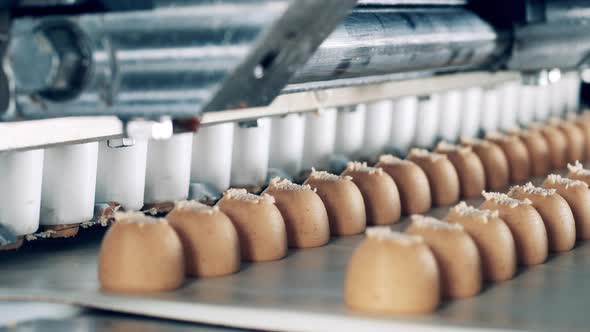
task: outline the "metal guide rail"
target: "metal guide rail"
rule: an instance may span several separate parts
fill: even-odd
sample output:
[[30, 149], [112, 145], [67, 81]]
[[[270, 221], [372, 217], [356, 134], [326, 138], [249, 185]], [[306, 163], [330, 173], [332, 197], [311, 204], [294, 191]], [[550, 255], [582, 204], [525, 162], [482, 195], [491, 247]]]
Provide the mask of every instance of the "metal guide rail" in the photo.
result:
[[[323, 108], [342, 106], [385, 99], [391, 99], [405, 96], [422, 95], [454, 89], [466, 88], [476, 86], [487, 87], [511, 81], [519, 81], [520, 75], [515, 72], [501, 72], [497, 73], [479, 72], [473, 72], [412, 79], [411, 80], [378, 82], [361, 86], [350, 86], [323, 90], [303, 91], [280, 95], [269, 106], [205, 113], [199, 123], [204, 126], [220, 123], [240, 121], [264, 117], [311, 111]], [[76, 117], [10, 122], [0, 122], [0, 151], [22, 150], [47, 147], [62, 144], [69, 144], [103, 140], [114, 138], [119, 138], [123, 136], [123, 123], [117, 118], [113, 116], [96, 116], [92, 117]]]

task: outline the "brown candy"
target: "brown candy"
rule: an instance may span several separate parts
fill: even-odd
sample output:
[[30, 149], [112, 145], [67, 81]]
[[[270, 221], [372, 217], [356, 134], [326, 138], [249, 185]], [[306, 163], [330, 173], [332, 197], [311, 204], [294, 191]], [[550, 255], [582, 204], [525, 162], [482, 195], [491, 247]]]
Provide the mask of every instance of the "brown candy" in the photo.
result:
[[548, 176], [546, 180], [542, 183], [544, 188], [553, 189], [566, 200], [572, 211], [576, 226], [576, 234], [578, 239], [585, 240], [590, 239], [590, 190], [585, 182], [564, 178], [558, 175], [553, 174]]
[[469, 206], [464, 202], [461, 203], [452, 208], [446, 218], [449, 223], [456, 223], [462, 225], [465, 232], [469, 234], [478, 248], [482, 262], [482, 272], [485, 280], [494, 281], [504, 281], [512, 278], [516, 274], [517, 259], [514, 239], [510, 230], [503, 220], [499, 218], [498, 211], [482, 210]]
[[288, 243], [290, 247], [299, 248], [309, 248], [322, 246], [328, 243], [330, 236], [330, 231], [327, 211], [321, 199], [309, 185], [301, 185], [295, 184], [285, 179], [273, 178], [263, 193], [267, 194], [275, 198], [275, 203], [282, 215], [287, 229], [287, 233]]
[[496, 190], [502, 189], [508, 186], [510, 179], [510, 171], [508, 161], [502, 149], [497, 145], [490, 141], [474, 139], [462, 138], [462, 145], [471, 147], [473, 151], [479, 158], [484, 168], [486, 176], [486, 183], [487, 189]]
[[391, 155], [381, 155], [379, 161], [375, 166], [383, 169], [387, 174], [391, 176], [398, 187], [402, 209], [402, 213], [405, 215], [418, 214], [427, 212], [432, 207], [432, 201], [429, 183], [426, 175], [420, 167], [411, 161], [407, 160], [402, 160]]
[[585, 160], [585, 138], [583, 130], [574, 124], [568, 121], [564, 121], [560, 119], [551, 121], [565, 136], [567, 143], [566, 154], [566, 158], [567, 162], [573, 163], [576, 161]]
[[461, 195], [466, 198], [471, 198], [478, 197], [483, 190], [485, 190], [486, 184], [486, 177], [483, 165], [478, 156], [472, 151], [471, 147], [452, 145], [444, 142], [440, 142], [435, 150], [438, 153], [445, 154], [451, 162], [455, 168], [459, 177], [461, 188]]
[[187, 274], [196, 277], [211, 277], [227, 275], [239, 271], [241, 258], [239, 239], [235, 228], [230, 219], [216, 207], [210, 207], [195, 201], [176, 201], [176, 206], [166, 217], [173, 229], [177, 232], [183, 245]]
[[462, 298], [474, 296], [480, 292], [482, 284], [481, 264], [479, 252], [475, 244], [469, 235], [463, 231], [463, 227], [458, 224], [451, 224], [429, 217], [413, 215], [411, 225], [405, 230], [408, 234], [421, 236], [428, 245], [433, 253], [438, 264], [441, 278], [441, 286], [444, 295], [450, 298]]
[[482, 209], [497, 210], [500, 218], [504, 221], [511, 231], [515, 242], [518, 259], [520, 264], [525, 265], [530, 265], [541, 264], [546, 260], [548, 253], [548, 244], [547, 233], [542, 218], [536, 210], [528, 200], [518, 200], [510, 197], [505, 194], [495, 193], [483, 193], [485, 200], [480, 207]]
[[350, 176], [361, 192], [365, 204], [366, 220], [369, 225], [384, 225], [396, 223], [400, 220], [401, 214], [401, 206], [399, 192], [393, 179], [380, 168], [369, 167], [365, 163], [351, 162], [343, 172], [341, 176]]
[[567, 202], [553, 189], [549, 189], [534, 187], [530, 182], [525, 185], [512, 187], [508, 195], [521, 200], [529, 199], [533, 206], [541, 216], [546, 227], [549, 245], [549, 249], [553, 251], [567, 251], [572, 249], [575, 244], [576, 238], [576, 228], [573, 214]]
[[459, 177], [455, 168], [446, 155], [428, 152], [427, 150], [416, 149], [412, 149], [408, 157], [409, 160], [417, 164], [427, 175], [432, 197], [432, 201], [435, 206], [447, 206], [455, 203], [459, 200], [460, 192], [460, 184]]
[[546, 176], [551, 171], [552, 167], [550, 157], [549, 145], [540, 131], [535, 129], [531, 129], [527, 130], [517, 130], [512, 132], [511, 134], [517, 136], [525, 145], [528, 151], [528, 154], [530, 158], [530, 166], [531, 176], [541, 177], [542, 176]]
[[257, 262], [278, 260], [284, 257], [287, 252], [287, 238], [285, 222], [279, 210], [274, 203], [274, 198], [268, 195], [262, 195], [260, 196], [248, 193], [245, 189], [229, 189], [224, 194], [222, 198], [217, 204], [220, 210], [228, 216], [234, 225], [238, 234], [241, 250], [242, 259], [248, 261]]
[[98, 268], [100, 285], [103, 290], [115, 292], [154, 292], [172, 290], [181, 286], [184, 280], [185, 272], [185, 260], [181, 241], [177, 234], [165, 219], [148, 217], [139, 212], [131, 212], [116, 214], [116, 222], [112, 224], [103, 239], [100, 250]]
[[358, 188], [348, 176], [340, 176], [328, 173], [324, 171], [317, 171], [314, 169], [304, 183], [304, 185], [308, 185], [315, 189], [325, 206], [328, 215], [330, 231], [332, 235], [351, 235], [358, 234], [364, 231], [366, 226], [366, 216], [365, 207], [362, 194]]
[[534, 128], [538, 128], [546, 140], [548, 144], [549, 148], [549, 155], [551, 163], [553, 169], [562, 169], [566, 167], [567, 163], [567, 140], [565, 134], [561, 131], [555, 127], [551, 126], [540, 126], [538, 125]]
[[354, 310], [370, 313], [387, 314], [413, 314], [433, 312], [440, 303], [440, 294], [439, 271], [434, 256], [422, 238], [393, 232], [389, 228], [381, 227], [367, 229], [367, 236], [355, 250], [348, 264], [345, 281], [344, 292], [344, 300], [347, 306]]
[[526, 180], [530, 177], [531, 163], [526, 145], [516, 136], [499, 134], [500, 133], [492, 133], [487, 135], [487, 139], [500, 146], [507, 158], [510, 170], [510, 181], [518, 183]]

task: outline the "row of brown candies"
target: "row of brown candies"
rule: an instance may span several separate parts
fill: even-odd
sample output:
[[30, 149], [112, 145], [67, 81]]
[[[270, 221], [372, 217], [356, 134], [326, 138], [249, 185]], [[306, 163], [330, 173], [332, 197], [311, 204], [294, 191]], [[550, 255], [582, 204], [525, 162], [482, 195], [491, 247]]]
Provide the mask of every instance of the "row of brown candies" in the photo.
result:
[[542, 187], [536, 187], [529, 183], [511, 188], [508, 194], [489, 192], [483, 192], [484, 200], [479, 209], [468, 206], [463, 202], [452, 208], [444, 221], [422, 216], [413, 216], [412, 221], [405, 234], [393, 232], [388, 228], [368, 229], [366, 238], [356, 249], [348, 265], [344, 294], [346, 304], [353, 309], [367, 312], [393, 314], [431, 312], [437, 308], [442, 296], [452, 299], [473, 296], [480, 292], [482, 280], [501, 281], [510, 279], [515, 275], [517, 263], [525, 266], [545, 263], [549, 251], [558, 252], [572, 250], [577, 239], [582, 240], [590, 239], [588, 232], [590, 225], [590, 193], [590, 172], [577, 163], [570, 166], [569, 179], [553, 174], [547, 176]]
[[[272, 179], [264, 192], [259, 195], [252, 194], [243, 189], [228, 189], [213, 208], [195, 201], [177, 201], [175, 207], [164, 219], [150, 217], [138, 212], [120, 213], [115, 216], [116, 221], [104, 237], [99, 258], [99, 278], [102, 288], [109, 291], [135, 292], [163, 291], [181, 287], [185, 274], [196, 277], [210, 277], [230, 274], [239, 271], [241, 260], [256, 262], [277, 260], [286, 256], [287, 248], [309, 248], [325, 245], [331, 236], [350, 235], [362, 233], [365, 229], [367, 215], [383, 222], [391, 223], [399, 219], [399, 199], [384, 203], [395, 208], [384, 214], [372, 199], [377, 197], [365, 188], [384, 176], [381, 171], [356, 165], [344, 173], [354, 173], [363, 191], [358, 188], [349, 175], [338, 176], [325, 172], [313, 171], [303, 185], [296, 184], [284, 179]], [[382, 197], [397, 197], [395, 184], [390, 180], [384, 188], [389, 191]], [[368, 193], [367, 210], [362, 196]]]
[[[516, 271], [516, 252], [513, 238], [509, 229], [496, 212], [472, 208], [463, 203], [451, 210], [458, 220], [473, 219], [477, 222], [466, 222], [475, 240], [466, 235], [461, 224], [451, 225], [429, 217], [413, 216], [411, 225], [406, 231], [413, 236], [394, 232], [387, 228], [368, 230], [366, 239], [355, 251], [348, 268], [345, 289], [345, 301], [350, 307], [365, 311], [403, 313], [427, 312], [436, 309], [440, 300], [439, 288], [447, 297], [465, 297], [477, 294], [481, 287], [481, 270], [487, 280], [501, 280], [510, 279]], [[463, 140], [461, 146], [441, 142], [433, 152], [421, 149], [412, 149], [406, 161], [389, 155], [381, 156], [376, 166], [383, 168], [398, 184], [404, 214], [424, 213], [433, 206], [446, 206], [457, 202], [461, 196], [468, 198], [478, 196], [486, 187], [495, 189], [507, 187], [513, 173], [518, 181], [520, 176], [510, 168], [509, 155], [514, 169], [518, 164], [519, 156], [515, 155], [522, 146], [513, 147], [502, 140], [473, 140]], [[376, 270], [390, 272], [397, 282], [385, 279], [383, 284], [373, 283], [374, 288], [365, 286]], [[375, 259], [384, 256], [391, 263], [384, 268]], [[419, 171], [400, 173], [402, 167], [409, 168], [415, 165]], [[484, 254], [481, 261], [478, 246]], [[419, 205], [419, 209], [407, 208]]]
[[[499, 144], [504, 143], [503, 149], [512, 162], [510, 168], [521, 174], [517, 180], [513, 178], [513, 182], [520, 182], [531, 176], [545, 176], [553, 170], [559, 170], [565, 168], [566, 164], [579, 160], [585, 160], [590, 157], [590, 123], [587, 115], [571, 116], [566, 120], [555, 118], [550, 119], [547, 123], [533, 123], [526, 129], [512, 130], [505, 134], [492, 133], [488, 135], [491, 139]], [[511, 146], [513, 153], [512, 158], [506, 153], [507, 146]], [[514, 137], [518, 138], [521, 144], [515, 141]]]
[[499, 217], [497, 212], [476, 209], [463, 202], [451, 209], [446, 222], [429, 217], [418, 215], [412, 216], [412, 221], [405, 233], [394, 232], [389, 228], [368, 228], [366, 237], [354, 251], [347, 268], [344, 293], [345, 303], [352, 309], [364, 312], [387, 314], [411, 314], [432, 312], [439, 306], [442, 296], [449, 298], [460, 298], [474, 296], [480, 292], [483, 280], [499, 281], [512, 278], [516, 270], [516, 253], [514, 241], [509, 229]]
[[[487, 136], [500, 145], [505, 153], [510, 165], [510, 169], [520, 174], [517, 181], [512, 176], [512, 182], [521, 182], [525, 179], [532, 176], [545, 176], [553, 170], [563, 170], [568, 163], [573, 163], [578, 160], [582, 161], [590, 158], [590, 113], [586, 112], [579, 115], [571, 115], [565, 120], [557, 118], [552, 118], [546, 123], [533, 123], [526, 129], [511, 130], [504, 134], [491, 133]], [[513, 138], [517, 137], [518, 141]]]
[[[535, 126], [528, 130], [513, 131], [506, 134], [495, 133], [489, 134], [486, 140], [463, 139], [462, 144], [466, 149], [445, 143], [439, 144], [434, 153], [423, 150], [412, 150], [407, 158], [416, 162], [427, 176], [434, 205], [442, 206], [456, 201], [460, 194], [467, 198], [484, 187], [494, 190], [505, 188], [509, 182], [521, 182], [532, 176], [546, 175], [551, 169], [560, 168], [573, 158], [585, 156], [581, 151], [590, 147], [590, 135], [585, 136], [579, 135], [583, 130], [590, 134], [590, 117], [585, 116], [583, 121], [579, 117], [569, 122], [553, 120], [546, 126]], [[535, 204], [529, 199], [522, 200], [497, 193], [486, 193], [486, 204], [496, 208], [492, 211], [475, 209], [462, 203], [454, 208], [449, 215], [457, 219], [472, 219], [480, 222], [469, 222], [469, 233], [476, 243], [482, 258], [483, 277], [488, 280], [501, 280], [510, 279], [516, 270], [516, 252], [522, 265], [543, 263], [547, 256], [547, 250], [562, 251], [571, 249], [575, 242], [575, 232], [574, 219], [567, 216], [580, 208], [580, 204], [563, 200], [553, 189], [534, 188], [530, 183], [524, 186], [512, 187], [511, 196], [522, 197], [530, 195]], [[457, 227], [444, 227], [431, 218], [413, 217], [416, 221], [407, 229], [411, 234], [428, 235], [417, 241], [412, 241], [388, 229], [372, 230], [368, 232], [368, 240], [384, 241], [395, 247], [402, 243], [406, 251], [409, 243], [416, 245], [425, 240], [437, 259], [444, 259], [441, 269], [443, 294], [450, 297], [468, 296], [478, 293], [477, 272], [473, 273], [462, 282], [456, 276], [466, 274], [453, 274], [452, 260], [445, 259], [445, 253], [455, 255], [458, 249], [441, 250], [448, 242], [436, 237], [437, 231], [457, 231]], [[356, 269], [352, 266], [365, 264], [360, 245], [348, 268], [345, 295], [346, 302], [353, 308], [371, 311], [382, 311], [381, 305], [393, 312], [416, 312], [433, 310], [438, 302], [431, 297], [429, 301], [413, 301], [408, 299], [406, 291], [396, 298], [375, 295], [383, 291], [397, 293], [395, 284], [388, 289], [379, 286], [371, 291], [360, 286], [366, 275], [363, 268]], [[390, 169], [394, 165], [398, 165], [403, 161], [391, 156], [382, 156], [378, 165], [386, 170], [399, 183], [404, 181]], [[432, 283], [420, 284], [409, 275], [408, 280], [412, 280], [423, 291], [435, 289]], [[579, 164], [570, 167], [570, 177], [584, 172]], [[401, 206], [408, 206], [405, 202], [409, 196], [400, 186]], [[489, 239], [498, 243], [505, 243], [503, 253], [495, 254], [498, 250]], [[415, 299], [429, 298], [426, 293], [417, 293], [410, 296]], [[493, 231], [481, 232], [479, 227], [472, 225], [488, 225]], [[525, 228], [518, 221], [524, 216], [531, 220]], [[430, 202], [423, 193], [419, 199], [415, 193], [412, 198], [425, 202]], [[435, 280], [427, 267], [424, 276], [432, 276], [421, 281]], [[503, 217], [509, 221], [510, 228], [499, 216], [499, 212], [504, 210]], [[558, 177], [552, 174], [545, 183], [553, 183]], [[474, 257], [473, 250], [465, 250], [467, 257]], [[539, 203], [541, 199], [533, 195], [543, 196], [544, 205]], [[572, 181], [561, 180], [557, 182], [574, 184]], [[534, 236], [526, 237], [527, 232], [532, 230]], [[579, 182], [573, 190], [582, 190]], [[463, 291], [453, 291], [454, 284]], [[537, 205], [542, 217], [531, 204]], [[559, 157], [548, 158], [552, 152]], [[585, 229], [582, 221], [578, 228]], [[571, 190], [562, 194], [571, 195]], [[580, 200], [583, 194], [576, 193]], [[541, 159], [545, 165], [538, 165]], [[582, 217], [575, 220], [586, 220]]]
[[[406, 234], [394, 232], [388, 227], [371, 228], [367, 230], [367, 237], [356, 249], [348, 266], [345, 287], [345, 302], [351, 308], [363, 311], [386, 313], [415, 313], [432, 311], [439, 305], [441, 292], [449, 297], [466, 297], [474, 295], [480, 291], [482, 282], [482, 265], [487, 280], [502, 280], [511, 278], [515, 271], [516, 257], [512, 236], [506, 225], [494, 213], [470, 208], [463, 203], [453, 209], [461, 217], [464, 213], [480, 220], [479, 224], [467, 222], [479, 243], [475, 241], [463, 231], [462, 223], [450, 224], [428, 217], [414, 215]], [[460, 197], [475, 197], [486, 187], [486, 166], [495, 173], [498, 169], [507, 176], [498, 187], [507, 185], [509, 170], [504, 152], [495, 144], [485, 141], [462, 146], [440, 143], [434, 152], [421, 149], [412, 149], [405, 161], [387, 154], [380, 157], [376, 166], [384, 169], [396, 182], [399, 190], [403, 214], [425, 213], [433, 206], [446, 206], [456, 203]], [[472, 144], [485, 158], [485, 164], [472, 148]], [[480, 259], [478, 245], [485, 254], [485, 259]]]
[[[458, 227], [427, 217], [415, 216], [406, 234], [392, 232], [390, 228], [369, 229], [367, 239], [357, 248], [348, 266], [345, 290], [345, 301], [350, 307], [364, 311], [398, 313], [428, 312], [435, 309], [440, 301], [438, 289], [446, 296], [452, 298], [476, 295], [481, 287], [481, 279], [496, 281], [511, 279], [516, 271], [517, 261], [524, 265], [540, 264], [546, 260], [548, 250], [559, 251], [570, 250], [575, 243], [576, 228], [584, 230], [586, 217], [570, 218], [583, 204], [567, 201], [555, 194], [558, 190], [534, 187], [530, 184], [513, 187], [509, 195], [497, 193], [484, 193], [486, 200], [480, 210], [462, 203], [453, 208], [447, 218], [447, 222], [458, 223]], [[382, 167], [398, 184], [404, 214], [410, 211], [406, 206], [417, 206], [419, 201], [424, 212], [429, 209], [430, 205], [443, 206], [455, 203], [461, 195], [466, 198], [477, 196], [485, 188], [493, 190], [504, 189], [511, 182], [523, 182], [531, 176], [545, 176], [550, 170], [563, 168], [567, 162], [584, 156], [581, 151], [590, 147], [590, 136], [579, 135], [583, 126], [575, 127], [581, 122], [578, 118], [571, 122], [552, 120], [547, 126], [536, 125], [527, 130], [488, 134], [485, 140], [462, 139], [461, 146], [440, 143], [433, 152], [413, 149], [405, 162], [392, 156], [382, 156], [377, 166]], [[409, 181], [394, 170], [402, 164], [416, 163], [427, 177], [429, 188], [414, 187], [418, 192], [409, 191], [399, 184]], [[560, 191], [565, 197], [576, 196], [580, 202], [585, 194], [571, 191], [586, 191], [584, 185], [551, 175], [546, 182], [546, 187], [556, 183], [570, 187]], [[575, 165], [569, 175], [575, 170], [581, 175], [580, 164]], [[590, 123], [585, 117], [584, 125], [589, 133]], [[385, 281], [367, 286], [370, 280]], [[382, 271], [385, 275], [375, 278], [376, 271]], [[433, 268], [432, 261], [436, 261], [439, 269]]]
[[[140, 213], [116, 214], [116, 220], [103, 239], [99, 260], [99, 278], [102, 288], [109, 291], [138, 292], [163, 291], [180, 287], [184, 281], [184, 274], [197, 277], [213, 277], [239, 272], [241, 260], [256, 262], [282, 259], [286, 254], [288, 245], [295, 247], [311, 247], [326, 244], [329, 238], [329, 230], [327, 213], [319, 197], [307, 186], [296, 185], [284, 180], [273, 179], [264, 194], [258, 195], [251, 194], [244, 189], [230, 189], [225, 192], [223, 198], [213, 207], [194, 201], [177, 202], [175, 207], [164, 219], [148, 217]], [[293, 207], [300, 207], [297, 212]]]
[[[413, 151], [408, 159], [416, 161], [422, 168], [417, 167], [409, 161], [404, 161], [388, 156], [382, 157], [378, 165], [385, 168], [394, 181], [384, 174], [380, 167], [375, 168], [359, 163], [350, 163], [341, 177], [323, 172], [314, 172], [306, 182], [313, 184], [314, 190], [319, 190], [325, 209], [315, 200], [316, 211], [327, 210], [330, 227], [333, 235], [346, 235], [361, 232], [366, 222], [373, 225], [390, 224], [400, 220], [400, 206], [406, 214], [425, 212], [433, 202], [437, 205], [447, 205], [457, 202], [460, 190], [467, 198], [481, 186], [481, 165], [478, 166], [471, 150], [442, 144], [438, 148], [445, 156], [418, 150]], [[278, 210], [273, 204], [276, 196], [286, 189], [290, 191], [309, 192], [310, 188], [276, 180], [270, 183], [268, 191], [276, 192], [271, 200], [267, 195], [258, 196], [234, 189], [228, 190], [219, 204], [231, 206], [227, 213], [233, 214], [232, 219], [241, 240], [241, 254], [245, 260], [256, 261], [280, 259], [285, 255], [287, 241], [291, 247], [311, 247], [325, 244], [330, 235], [324, 217], [310, 219], [293, 217], [299, 209], [288, 199], [279, 199]], [[504, 174], [504, 161], [494, 144], [485, 141], [465, 144], [473, 148], [486, 170], [488, 187], [492, 187], [495, 171]], [[261, 225], [247, 227], [250, 214], [239, 211], [249, 211], [249, 203], [258, 204], [262, 202], [267, 208], [262, 211], [269, 211], [262, 220]], [[261, 234], [256, 229], [264, 229], [262, 233], [275, 241], [253, 241], [253, 236]], [[210, 274], [191, 271], [196, 269], [188, 263], [190, 275], [207, 276]], [[342, 184], [345, 189], [338, 194], [331, 182]], [[185, 244], [188, 253], [197, 251], [194, 243]], [[506, 155], [513, 156], [509, 144], [505, 144], [504, 151]], [[228, 266], [235, 266], [236, 259], [230, 256]], [[519, 158], [505, 158], [506, 163]], [[233, 273], [232, 267], [227, 271], [218, 273]], [[445, 187], [455, 188], [450, 193]], [[232, 204], [241, 206], [232, 210]], [[305, 229], [315, 229], [311, 234]], [[282, 223], [286, 231], [280, 231]], [[201, 240], [196, 243], [207, 243], [208, 241]], [[518, 163], [511, 162], [514, 169]], [[188, 262], [197, 260], [189, 257]], [[305, 219], [312, 222], [299, 222]], [[269, 253], [260, 255], [259, 251]], [[348, 175], [355, 175], [351, 179]], [[356, 186], [349, 181], [353, 180]], [[318, 214], [324, 216], [324, 212]]]
[[[351, 162], [340, 176], [314, 169], [302, 186], [286, 180], [273, 179], [261, 195], [250, 194], [244, 189], [228, 189], [214, 208], [195, 202], [179, 202], [166, 218], [178, 235], [184, 248], [183, 252], [168, 256], [185, 256], [186, 272], [192, 276], [203, 277], [216, 276], [233, 273], [239, 270], [240, 259], [253, 262], [277, 260], [285, 256], [288, 246], [295, 248], [304, 248], [321, 246], [327, 243], [330, 235], [351, 235], [363, 232], [367, 223], [371, 225], [388, 225], [399, 221], [401, 216], [401, 203], [397, 183], [379, 167], [369, 167], [365, 163]], [[125, 247], [121, 247], [126, 228], [147, 229], [157, 222], [145, 223], [150, 218], [139, 214], [119, 214], [104, 239], [100, 257], [99, 272], [102, 287], [107, 290], [122, 291], [155, 291], [179, 287], [180, 283], [170, 283], [162, 284], [158, 278], [138, 276], [135, 272], [143, 269], [129, 267], [123, 255], [114, 255], [109, 253], [125, 251]], [[427, 211], [430, 207], [430, 194], [428, 180], [419, 167], [412, 163], [403, 163], [398, 173], [402, 178], [410, 176], [410, 180], [400, 180], [406, 193], [410, 193], [416, 188], [426, 188], [427, 205], [423, 204], [420, 197], [409, 200], [407, 206], [419, 206], [416, 211]], [[142, 251], [138, 250], [133, 261], [136, 266], [152, 266], [150, 257], [138, 257]], [[142, 270], [144, 276], [161, 273], [161, 269], [154, 267], [152, 271]], [[155, 237], [150, 243], [157, 246], [164, 246]], [[179, 265], [170, 261], [168, 270]], [[158, 225], [167, 223], [162, 219], [158, 219]], [[221, 223], [225, 226], [218, 229], [214, 226]], [[176, 251], [178, 246], [173, 246], [169, 250]], [[181, 271], [170, 275], [181, 275]]]

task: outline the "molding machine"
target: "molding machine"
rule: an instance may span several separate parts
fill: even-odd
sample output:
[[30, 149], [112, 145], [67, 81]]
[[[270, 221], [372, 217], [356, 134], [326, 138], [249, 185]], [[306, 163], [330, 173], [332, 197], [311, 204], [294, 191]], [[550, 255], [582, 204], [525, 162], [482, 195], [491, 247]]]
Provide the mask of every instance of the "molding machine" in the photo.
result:
[[[325, 247], [289, 251], [286, 259], [265, 263], [242, 263], [240, 273], [218, 278], [187, 278], [182, 288], [162, 293], [114, 294], [101, 290], [97, 276], [97, 261], [101, 240], [118, 211], [138, 211], [163, 217], [181, 200], [195, 200], [213, 206], [228, 188], [243, 188], [258, 195], [275, 176], [301, 184], [313, 168], [339, 174], [351, 160], [374, 164], [382, 153], [405, 158], [412, 148], [433, 149], [441, 141], [453, 143], [550, 123], [584, 116], [585, 80], [590, 80], [590, 0], [164, 0], [126, 1], [102, 0], [0, 0], [0, 228], [0, 325], [16, 330], [85, 330], [152, 329], [320, 331], [472, 329], [477, 330], [587, 330], [590, 323], [584, 304], [590, 293], [585, 286], [585, 271], [590, 268], [590, 246], [580, 240], [571, 252], [550, 254], [546, 264], [519, 269], [514, 279], [499, 283], [485, 283], [481, 295], [459, 301], [444, 300], [435, 312], [421, 316], [362, 314], [344, 306], [343, 291], [347, 262], [364, 235], [333, 237]], [[428, 215], [444, 219], [449, 207], [431, 209]], [[404, 216], [392, 229], [402, 231], [410, 219]], [[466, 200], [468, 204], [479, 206], [483, 198]], [[533, 184], [540, 185], [543, 179], [531, 177]]]

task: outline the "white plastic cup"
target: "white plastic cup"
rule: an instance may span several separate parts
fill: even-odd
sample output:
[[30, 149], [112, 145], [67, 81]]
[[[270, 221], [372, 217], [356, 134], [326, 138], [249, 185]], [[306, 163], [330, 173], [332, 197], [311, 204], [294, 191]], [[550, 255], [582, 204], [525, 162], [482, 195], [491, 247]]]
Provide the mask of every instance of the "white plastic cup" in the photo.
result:
[[174, 135], [170, 138], [165, 140], [148, 140], [147, 161], [145, 182], [144, 203], [149, 204], [167, 202], [186, 199], [188, 196], [190, 181], [190, 170], [192, 142], [193, 133], [184, 133]]
[[535, 121], [543, 121], [547, 120], [550, 116], [550, 93], [548, 85], [540, 85], [534, 87], [535, 91], [534, 96], [534, 101]]
[[499, 129], [506, 131], [517, 128], [518, 126], [517, 115], [518, 117], [518, 101], [519, 91], [520, 85], [516, 82], [510, 82], [502, 85], [499, 89], [499, 105], [500, 109], [499, 120]]
[[441, 114], [439, 120], [439, 136], [444, 140], [450, 142], [455, 142], [459, 138], [459, 134], [461, 122], [463, 97], [461, 90], [452, 90], [441, 94], [440, 101], [440, 110]]
[[526, 85], [521, 85], [518, 98], [519, 100], [518, 106], [519, 104], [517, 119], [520, 125], [527, 126], [535, 120], [535, 103], [536, 92], [534, 86]]
[[391, 125], [390, 145], [394, 149], [402, 153], [406, 153], [412, 145], [415, 133], [418, 109], [418, 98], [414, 96], [407, 96], [394, 100]]
[[580, 105], [579, 106], [580, 98], [580, 86], [581, 82], [578, 73], [574, 72], [570, 72], [565, 75], [566, 88], [565, 89], [567, 96], [566, 108], [567, 112], [578, 112]]
[[232, 186], [256, 186], [264, 184], [266, 180], [268, 169], [271, 126], [271, 122], [270, 118], [257, 119], [257, 125], [252, 127], [236, 125], [234, 131], [234, 138], [231, 177], [230, 181]]
[[305, 117], [301, 114], [288, 114], [288, 115], [272, 118], [270, 147], [269, 166], [272, 168], [280, 169], [293, 176], [297, 175], [301, 170], [303, 151], [305, 127]]
[[5, 226], [17, 236], [32, 234], [37, 230], [39, 225], [43, 164], [44, 150], [29, 150], [21, 152], [8, 152], [0, 153], [0, 192], [0, 224]]
[[440, 104], [440, 98], [438, 94], [433, 94], [428, 98], [420, 99], [418, 103], [418, 110], [416, 118], [416, 128], [414, 140], [414, 144], [418, 147], [423, 148], [432, 148], [436, 142], [438, 134], [438, 127]]
[[74, 224], [92, 220], [94, 211], [98, 150], [98, 142], [92, 142], [82, 144], [68, 145], [46, 148], [45, 153], [43, 171], [40, 224], [45, 225]]
[[327, 108], [305, 114], [305, 132], [302, 165], [302, 170], [308, 170], [314, 167], [319, 170], [327, 170], [330, 165], [330, 157], [334, 154], [336, 127], [336, 122], [337, 110], [334, 108]]
[[375, 158], [385, 150], [388, 146], [390, 141], [392, 121], [393, 111], [393, 100], [383, 100], [367, 104], [365, 119], [364, 135], [361, 152], [359, 156], [365, 159], [370, 159]]
[[342, 107], [338, 109], [335, 148], [335, 152], [350, 158], [355, 158], [360, 152], [362, 148], [364, 135], [366, 106], [363, 104], [358, 104], [360, 105]]
[[498, 89], [494, 87], [484, 90], [483, 97], [483, 102], [481, 116], [481, 128], [486, 132], [493, 132], [499, 129], [500, 110], [499, 97], [499, 93]]
[[566, 80], [562, 79], [556, 82], [555, 82], [548, 86], [549, 92], [549, 104], [550, 112], [551, 116], [556, 117], [561, 117], [566, 110], [567, 106], [567, 94], [564, 94], [564, 86], [567, 85]]
[[97, 173], [96, 195], [95, 199], [97, 203], [107, 203], [113, 201], [119, 203], [125, 210], [137, 210], [141, 209], [144, 203], [144, 197], [147, 151], [147, 140], [135, 140], [133, 145], [129, 146], [120, 146], [113, 144], [119, 140], [113, 140], [111, 141], [105, 141], [99, 142], [99, 147]]
[[483, 103], [483, 89], [480, 87], [473, 87], [464, 90], [463, 96], [462, 119], [460, 130], [460, 136], [472, 138], [477, 136], [479, 133], [481, 122], [481, 115]]
[[212, 186], [219, 194], [228, 188], [230, 184], [234, 127], [234, 123], [228, 123], [218, 124], [201, 128], [198, 132], [193, 135], [191, 171], [190, 182], [205, 183]]

